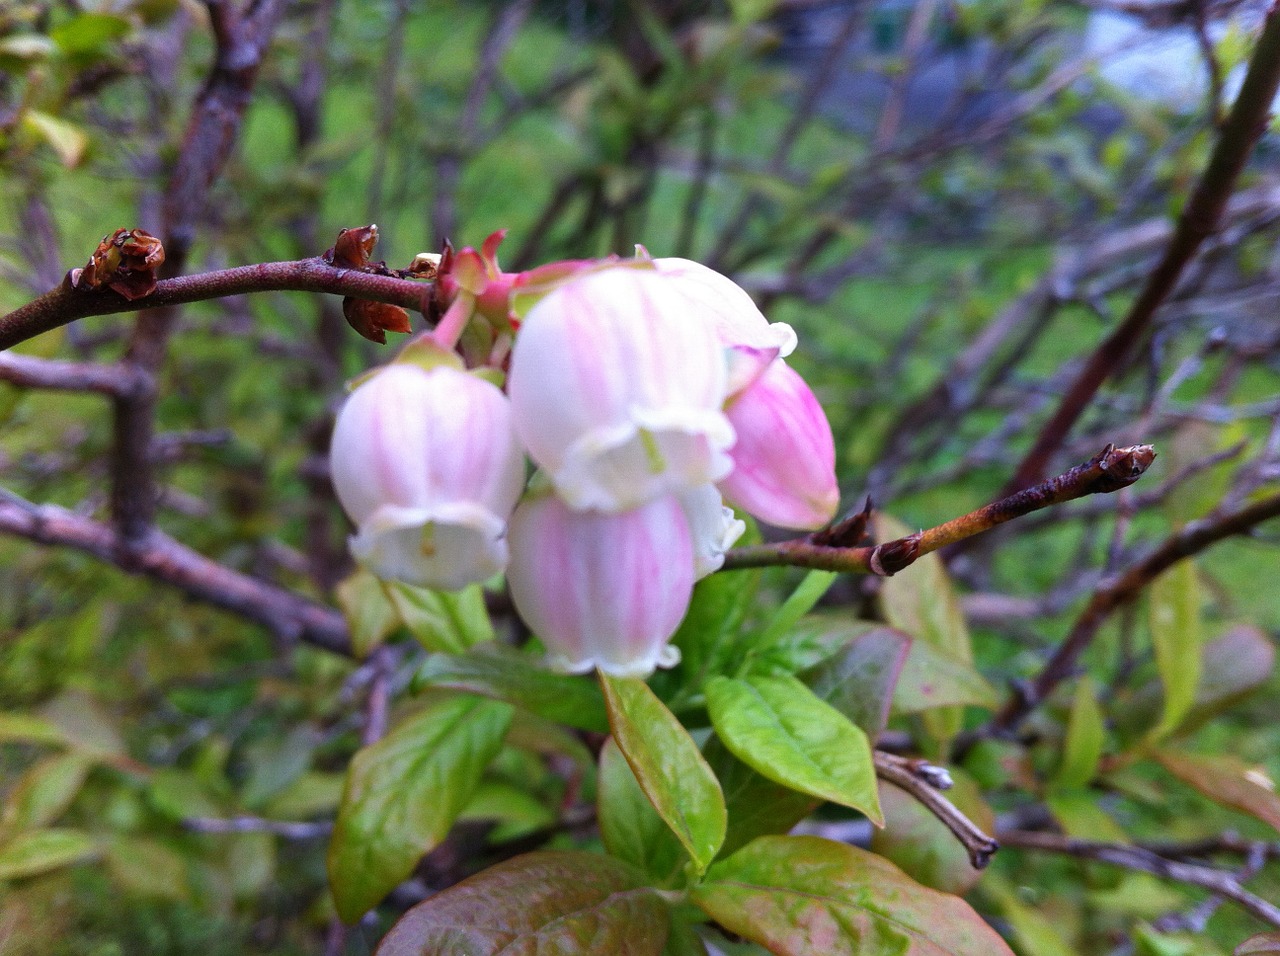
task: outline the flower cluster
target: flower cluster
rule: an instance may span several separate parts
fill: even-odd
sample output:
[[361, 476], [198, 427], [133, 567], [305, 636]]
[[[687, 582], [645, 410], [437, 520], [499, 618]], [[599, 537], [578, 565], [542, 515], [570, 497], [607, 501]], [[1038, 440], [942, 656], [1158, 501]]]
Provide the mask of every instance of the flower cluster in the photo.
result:
[[[514, 276], [498, 271], [491, 241], [480, 254], [466, 249], [457, 257], [501, 297], [463, 285], [434, 332], [407, 346], [399, 359], [361, 382], [338, 414], [332, 445], [332, 474], [339, 500], [358, 528], [350, 543], [355, 558], [379, 576], [437, 589], [457, 589], [505, 571], [516, 609], [546, 645], [553, 667], [642, 677], [679, 659], [669, 641], [687, 610], [694, 582], [722, 566], [725, 552], [745, 529], [726, 501], [772, 525], [816, 529], [831, 520], [838, 503], [831, 430], [810, 388], [784, 361], [797, 342], [790, 326], [768, 322], [743, 289], [715, 271], [681, 258], [558, 264]], [[526, 454], [537, 470], [526, 483]]]

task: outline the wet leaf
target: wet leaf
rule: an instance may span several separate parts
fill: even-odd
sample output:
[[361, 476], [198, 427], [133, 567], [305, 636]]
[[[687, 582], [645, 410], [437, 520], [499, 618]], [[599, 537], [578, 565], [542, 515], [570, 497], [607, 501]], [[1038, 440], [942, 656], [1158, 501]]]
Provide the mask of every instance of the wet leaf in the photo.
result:
[[723, 795], [714, 774], [686, 730], [642, 680], [617, 678], [601, 674], [600, 681], [604, 693], [614, 739], [648, 799], [687, 851], [701, 873], [709, 866], [722, 845], [726, 829], [726, 813]]
[[902, 956], [1013, 956], [1002, 940], [962, 899], [922, 887], [884, 858], [848, 845], [810, 836], [760, 838], [711, 869], [705, 882], [693, 890], [690, 899], [727, 930], [760, 943], [779, 956], [865, 956], [872, 953], [893, 953]]
[[422, 856], [441, 841], [473, 795], [484, 769], [496, 755], [512, 715], [510, 706], [469, 696], [455, 696], [434, 700], [426, 709], [400, 724], [386, 738], [358, 752], [352, 761], [328, 855], [328, 869], [338, 914], [347, 922], [355, 922], [409, 874]]
[[667, 904], [645, 884], [642, 874], [627, 864], [605, 855], [576, 851], [542, 851], [509, 859], [433, 896], [408, 911], [384, 937], [374, 956], [493, 956], [498, 953], [543, 953], [570, 956], [607, 953], [628, 956], [660, 956], [669, 934], [670, 914]]

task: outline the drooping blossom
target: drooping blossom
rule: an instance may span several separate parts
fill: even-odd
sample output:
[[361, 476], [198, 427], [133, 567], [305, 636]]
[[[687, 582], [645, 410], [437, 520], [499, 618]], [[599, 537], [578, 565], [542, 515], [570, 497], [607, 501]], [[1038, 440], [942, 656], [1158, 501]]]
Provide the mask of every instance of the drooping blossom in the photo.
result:
[[780, 527], [811, 530], [821, 527], [833, 517], [840, 499], [834, 467], [834, 443], [830, 425], [818, 401], [802, 377], [781, 360], [774, 361], [754, 383], [730, 401], [726, 412], [739, 438], [731, 452], [734, 470], [718, 485], [727, 500], [760, 519]]
[[681, 493], [679, 497], [690, 531], [695, 563], [695, 580], [699, 580], [724, 566], [725, 554], [746, 530], [745, 522], [735, 517], [733, 509], [725, 506], [721, 493], [714, 485], [706, 485]]
[[694, 557], [688, 524], [677, 496], [667, 494], [634, 509], [614, 513], [574, 510], [555, 494], [532, 494], [521, 503], [510, 521], [511, 558], [507, 577], [516, 609], [547, 648], [550, 667], [570, 673], [583, 673], [595, 668], [617, 676], [646, 677], [657, 667], [672, 667], [679, 659], [678, 650], [668, 644], [688, 608], [694, 581]]
[[331, 473], [339, 501], [358, 528], [350, 543], [354, 557], [380, 577], [446, 590], [458, 589], [502, 571], [507, 562], [506, 523], [524, 484], [524, 460], [513, 429], [509, 402], [497, 386], [446, 364], [427, 369], [405, 361], [385, 367], [355, 389], [338, 414], [331, 446]]
[[723, 478], [732, 467], [727, 452], [735, 436], [721, 408], [726, 396], [726, 366], [723, 348], [710, 322], [698, 321], [698, 305], [681, 292], [678, 283], [650, 268], [631, 264], [581, 272], [548, 293], [529, 310], [515, 341], [508, 384], [517, 432], [533, 460], [547, 472], [557, 492], [573, 509], [628, 510], [668, 493], [694, 488]]

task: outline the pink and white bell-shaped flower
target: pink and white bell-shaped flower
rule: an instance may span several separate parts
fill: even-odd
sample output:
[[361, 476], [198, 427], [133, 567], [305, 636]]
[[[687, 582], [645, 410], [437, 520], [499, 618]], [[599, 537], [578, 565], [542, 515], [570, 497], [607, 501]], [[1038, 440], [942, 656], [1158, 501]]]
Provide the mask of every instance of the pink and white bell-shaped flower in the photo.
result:
[[834, 515], [840, 499], [834, 467], [834, 443], [831, 428], [820, 404], [802, 377], [781, 360], [775, 360], [753, 384], [731, 400], [726, 410], [739, 438], [732, 451], [734, 471], [718, 485], [727, 500], [760, 519], [779, 527], [811, 530], [825, 525]]
[[745, 290], [729, 278], [702, 264], [682, 258], [658, 258], [651, 262], [660, 273], [678, 280], [683, 293], [695, 306], [697, 313], [712, 323], [721, 342], [729, 352], [728, 396], [735, 395], [756, 379], [775, 358], [790, 355], [796, 347], [797, 337], [791, 326], [780, 322], [770, 323]]
[[735, 517], [733, 509], [725, 506], [720, 491], [710, 484], [680, 494], [679, 498], [688, 523], [694, 553], [695, 580], [699, 580], [723, 567], [726, 553], [746, 530], [745, 522]]
[[622, 264], [580, 273], [548, 293], [528, 311], [515, 341], [508, 384], [517, 432], [533, 460], [547, 472], [558, 494], [573, 508], [620, 512], [664, 495], [719, 480], [729, 473], [733, 431], [721, 409], [726, 393], [725, 353], [710, 323], [695, 320], [698, 305], [681, 292], [679, 284], [646, 265]]
[[444, 363], [428, 370], [406, 361], [385, 367], [356, 388], [338, 414], [331, 443], [331, 475], [339, 501], [358, 528], [350, 543], [354, 557], [378, 576], [442, 590], [455, 590], [503, 571], [507, 563], [506, 524], [524, 485], [525, 463], [512, 425], [509, 401], [495, 385]]
[[688, 609], [694, 581], [693, 551], [685, 516], [677, 496], [667, 494], [632, 510], [614, 513], [573, 510], [555, 494], [531, 494], [517, 508], [510, 525], [511, 560], [507, 578], [515, 608], [548, 649], [549, 665], [564, 672], [581, 673], [596, 669], [618, 676], [647, 677], [658, 667], [670, 667], [679, 661], [679, 651], [668, 643]]

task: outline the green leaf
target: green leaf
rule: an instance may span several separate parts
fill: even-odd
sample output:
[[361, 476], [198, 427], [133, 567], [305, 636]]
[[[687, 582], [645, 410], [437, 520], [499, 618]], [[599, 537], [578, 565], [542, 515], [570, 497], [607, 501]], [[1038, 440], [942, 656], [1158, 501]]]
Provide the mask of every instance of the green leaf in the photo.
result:
[[179, 852], [156, 840], [135, 836], [117, 836], [109, 843], [106, 853], [106, 862], [112, 880], [133, 896], [181, 900], [189, 900], [191, 895], [186, 861]]
[[249, 770], [247, 778], [240, 792], [241, 803], [248, 809], [258, 809], [299, 779], [310, 769], [313, 757], [324, 736], [319, 728], [307, 723], [300, 723], [286, 731], [260, 740], [245, 749], [245, 757]]
[[10, 880], [36, 875], [88, 859], [98, 854], [100, 848], [96, 840], [89, 834], [78, 830], [49, 828], [20, 833], [0, 846], [0, 880]]
[[1071, 837], [1120, 844], [1131, 843], [1130, 837], [1108, 812], [1100, 806], [1095, 794], [1082, 790], [1063, 790], [1046, 795], [1045, 804], [1065, 834]]
[[992, 709], [998, 705], [998, 695], [990, 683], [967, 662], [955, 658], [924, 641], [913, 640], [898, 678], [891, 711], [898, 714], [916, 713], [946, 706], [968, 704]]
[[[880, 606], [887, 623], [915, 639], [917, 644], [926, 644], [960, 664], [971, 665], [973, 660], [970, 636], [954, 589], [938, 554], [932, 553], [919, 559], [902, 571], [881, 581]], [[962, 728], [964, 711], [958, 706], [926, 714], [924, 722], [928, 732], [937, 742], [947, 741]], [[911, 534], [907, 527], [888, 515], [880, 514], [873, 519], [876, 541], [885, 542]]]
[[1015, 890], [994, 876], [984, 882], [984, 888], [994, 896], [1013, 930], [1021, 951], [1028, 956], [1078, 956], [1078, 951], [1061, 936], [1052, 919], [1020, 901]]
[[626, 952], [629, 956], [660, 956], [669, 933], [670, 911], [665, 901], [644, 883], [643, 875], [622, 861], [599, 854], [575, 851], [541, 851], [509, 859], [431, 897], [409, 910], [384, 937], [374, 956], [491, 956], [495, 954], [542, 953], [569, 956]]
[[107, 44], [128, 34], [130, 30], [130, 23], [125, 17], [104, 13], [81, 13], [52, 30], [50, 37], [65, 54], [80, 56], [100, 53]]
[[84, 754], [72, 752], [48, 757], [38, 762], [25, 772], [8, 796], [0, 816], [0, 834], [44, 827], [53, 822], [66, 811], [79, 792], [92, 766], [92, 760]]
[[813, 668], [834, 657], [847, 647], [850, 641], [875, 626], [866, 622], [850, 620], [847, 612], [832, 614], [811, 614], [803, 618], [773, 644], [749, 660], [746, 673], [793, 674]]
[[89, 143], [89, 137], [79, 126], [55, 116], [29, 108], [21, 116], [21, 124], [28, 132], [42, 140], [53, 149], [64, 166], [70, 169], [78, 166], [83, 159]]
[[809, 836], [762, 837], [709, 870], [706, 881], [691, 892], [691, 900], [727, 930], [764, 945], [777, 956], [862, 956], [891, 953], [903, 956], [1013, 956], [1003, 941], [962, 899], [920, 886], [885, 859], [849, 845]]
[[1260, 768], [1252, 767], [1232, 756], [1203, 756], [1165, 750], [1153, 750], [1151, 754], [1168, 772], [1215, 802], [1250, 815], [1280, 831], [1280, 795], [1276, 794], [1274, 784]]
[[497, 753], [513, 713], [509, 706], [468, 696], [453, 696], [432, 701], [426, 709], [405, 721], [382, 740], [358, 752], [352, 761], [328, 854], [328, 869], [338, 914], [352, 924], [411, 873], [420, 858], [443, 839], [472, 796], [486, 766]]
[[643, 870], [660, 883], [665, 883], [678, 872], [687, 857], [674, 833], [658, 814], [643, 791], [613, 738], [609, 738], [601, 749], [597, 799], [597, 811], [601, 840], [610, 854]]
[[36, 716], [22, 713], [9, 712], [0, 714], [0, 743], [26, 743], [56, 746], [67, 746], [70, 742], [64, 732], [55, 722]]
[[1061, 763], [1052, 781], [1054, 787], [1062, 789], [1072, 789], [1086, 786], [1096, 774], [1103, 751], [1106, 733], [1103, 715], [1097, 701], [1092, 680], [1086, 677], [1078, 682], [1068, 722]]
[[485, 603], [482, 586], [475, 584], [456, 592], [446, 592], [410, 586], [399, 582], [383, 582], [386, 592], [404, 624], [425, 649], [432, 652], [461, 653], [482, 642], [493, 640], [495, 636]]
[[542, 829], [551, 827], [556, 821], [556, 814], [527, 790], [494, 780], [484, 780], [478, 786], [472, 798], [458, 817], [459, 821], [482, 821], [496, 824], [487, 836], [492, 844], [516, 839]]
[[[913, 879], [936, 890], [957, 895], [964, 894], [978, 882], [984, 872], [971, 866], [967, 851], [946, 826], [913, 796], [891, 784], [880, 781], [880, 799], [885, 819], [884, 829], [872, 831], [870, 849], [894, 863]], [[979, 788], [971, 779], [958, 770], [953, 772], [954, 784], [946, 798], [988, 834], [994, 833], [995, 815], [983, 800]]]
[[838, 576], [837, 572], [814, 570], [807, 573], [806, 576], [778, 610], [763, 631], [753, 642], [756, 649], [765, 649], [779, 642], [817, 603], [832, 585]]
[[700, 686], [707, 676], [724, 671], [724, 662], [730, 658], [729, 650], [743, 626], [759, 585], [761, 573], [758, 569], [712, 574], [696, 583], [689, 608], [671, 643], [681, 650], [681, 662], [676, 670], [692, 687]]
[[555, 674], [535, 665], [528, 656], [490, 641], [460, 655], [430, 654], [413, 680], [415, 689], [435, 687], [467, 691], [513, 704], [550, 720], [594, 732], [608, 732], [609, 726], [603, 698], [598, 684], [588, 677]]
[[98, 757], [105, 758], [126, 757], [126, 747], [114, 716], [108, 713], [97, 700], [84, 691], [69, 689], [48, 702], [42, 707], [39, 715], [58, 728], [69, 745]]
[[830, 704], [856, 724], [874, 741], [886, 726], [895, 689], [912, 643], [909, 637], [890, 628], [876, 627], [856, 633], [855, 626], [845, 624], [846, 628], [855, 632], [842, 651], [809, 670], [804, 676], [804, 681], [819, 698]]
[[1164, 708], [1160, 722], [1149, 734], [1149, 740], [1159, 740], [1175, 729], [1192, 708], [1201, 671], [1202, 651], [1200, 593], [1194, 563], [1185, 558], [1156, 579], [1151, 586], [1149, 601], [1149, 621], [1157, 665], [1164, 688]]
[[744, 679], [716, 677], [706, 685], [708, 709], [718, 736], [733, 754], [765, 777], [804, 793], [860, 810], [879, 826], [883, 821], [878, 802], [876, 779], [870, 745], [865, 734], [837, 710], [821, 700], [796, 678], [755, 676]]
[[703, 872], [715, 857], [724, 841], [727, 819], [723, 795], [719, 783], [688, 732], [642, 680], [617, 678], [601, 673], [600, 678], [614, 739], [650, 802], [689, 854], [699, 872]]
[[392, 604], [382, 582], [366, 570], [360, 569], [335, 586], [335, 595], [349, 626], [353, 648], [357, 657], [364, 658], [381, 644], [401, 623], [398, 611]]
[[718, 737], [712, 736], [703, 749], [703, 754], [719, 780], [725, 797], [728, 820], [725, 842], [721, 849], [721, 856], [731, 854], [760, 836], [787, 833], [819, 805], [819, 799], [785, 786], [765, 777], [735, 757]]

